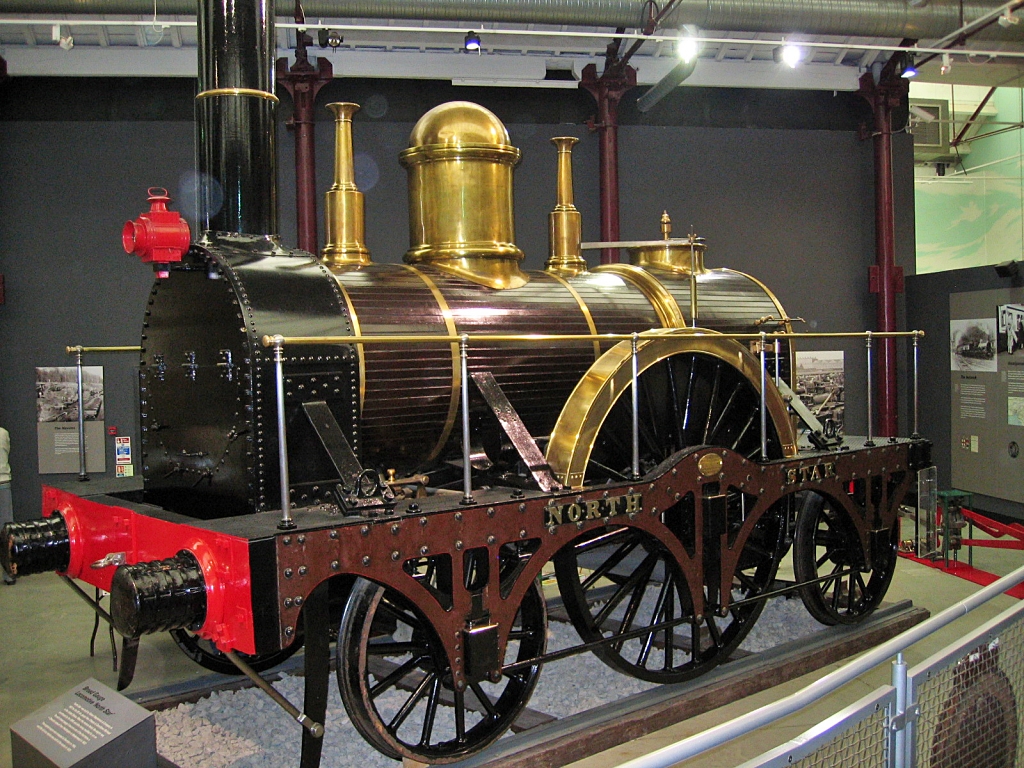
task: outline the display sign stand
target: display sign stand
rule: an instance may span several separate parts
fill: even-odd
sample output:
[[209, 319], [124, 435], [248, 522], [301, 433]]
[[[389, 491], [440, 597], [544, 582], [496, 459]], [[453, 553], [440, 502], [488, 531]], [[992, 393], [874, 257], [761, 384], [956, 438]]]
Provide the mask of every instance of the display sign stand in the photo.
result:
[[102, 683], [91, 678], [11, 726], [12, 768], [157, 768], [155, 719], [153, 714]]

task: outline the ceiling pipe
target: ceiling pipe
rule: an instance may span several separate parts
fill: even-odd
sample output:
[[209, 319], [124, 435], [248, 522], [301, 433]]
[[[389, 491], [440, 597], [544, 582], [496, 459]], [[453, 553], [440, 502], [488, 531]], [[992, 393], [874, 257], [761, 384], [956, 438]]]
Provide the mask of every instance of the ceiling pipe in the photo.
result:
[[[979, 0], [931, 0], [923, 6], [913, 0], [681, 0], [663, 22], [663, 26], [678, 27], [690, 23], [704, 29], [786, 34], [796, 32], [814, 35], [836, 34], [868, 37], [937, 39], [962, 26], [964, 20], [979, 18], [1003, 3]], [[304, 0], [306, 17], [376, 18], [625, 27], [630, 28], [643, 24], [642, 3], [638, 0], [519, 0], [512, 4], [506, 0]], [[150, 15], [154, 9], [150, 0], [0, 0], [0, 13], [119, 14]], [[159, 0], [158, 11], [164, 15], [195, 15], [195, 0]], [[1007, 28], [992, 26], [981, 35], [989, 39], [1024, 40], [1024, 24]]]

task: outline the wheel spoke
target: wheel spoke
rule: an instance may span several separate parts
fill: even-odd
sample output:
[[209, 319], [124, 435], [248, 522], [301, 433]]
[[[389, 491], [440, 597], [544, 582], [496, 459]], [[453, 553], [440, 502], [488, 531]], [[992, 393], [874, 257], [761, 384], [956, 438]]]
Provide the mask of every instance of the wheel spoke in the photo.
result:
[[440, 702], [441, 680], [435, 675], [426, 706], [426, 710], [419, 743], [421, 747], [429, 745], [437, 710]]
[[371, 700], [376, 698], [385, 691], [394, 686], [417, 667], [423, 656], [417, 656], [405, 662], [383, 678], [375, 685], [369, 688], [368, 693]]
[[493, 718], [497, 718], [497, 712], [491, 700], [487, 694], [482, 688], [479, 683], [474, 682], [470, 684], [470, 688], [474, 693], [482, 706], [485, 708], [488, 717]]
[[721, 361], [716, 361], [715, 366], [715, 370], [711, 394], [708, 402], [707, 415], [705, 422], [701, 443], [708, 444], [711, 430], [711, 425], [718, 394], [721, 379], [722, 367]]
[[645, 578], [644, 570], [649, 574], [653, 569], [657, 557], [656, 553], [648, 553], [643, 563], [619, 588], [600, 611], [594, 617], [594, 626], [600, 628], [613, 610], [618, 606], [628, 593], [632, 592], [640, 580]]
[[582, 586], [585, 591], [590, 589], [597, 581], [604, 577], [624, 559], [635, 550], [639, 542], [636, 540], [626, 542], [614, 553], [589, 575], [584, 581]]
[[390, 733], [396, 734], [398, 730], [412, 712], [419, 700], [425, 695], [427, 690], [433, 682], [434, 675], [426, 675], [386, 727]]

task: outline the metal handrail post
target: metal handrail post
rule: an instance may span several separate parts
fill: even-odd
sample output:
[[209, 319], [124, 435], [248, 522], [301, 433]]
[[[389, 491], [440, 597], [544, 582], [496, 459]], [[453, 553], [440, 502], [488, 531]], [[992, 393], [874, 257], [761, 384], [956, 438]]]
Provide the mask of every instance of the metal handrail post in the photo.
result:
[[907, 734], [906, 725], [908, 685], [907, 676], [907, 665], [901, 650], [892, 664], [892, 685], [895, 690], [895, 711], [890, 721], [893, 732], [893, 748], [889, 764], [894, 768], [907, 768]]
[[774, 378], [776, 387], [779, 386], [781, 378], [781, 367], [780, 362], [781, 344], [780, 339], [776, 338], [774, 341], [774, 351], [775, 359]]
[[459, 339], [460, 359], [461, 400], [462, 420], [462, 442], [464, 470], [463, 475], [463, 496], [461, 503], [466, 505], [474, 503], [472, 492], [470, 431], [469, 410], [468, 361], [468, 350], [469, 338], [468, 334], [462, 334]]
[[760, 332], [760, 356], [761, 376], [760, 389], [760, 422], [761, 460], [767, 460], [767, 399], [766, 394], [767, 384], [766, 361], [766, 354], [765, 350], [767, 341], [767, 334], [764, 332]]
[[872, 332], [868, 331], [866, 335], [865, 343], [867, 352], [867, 394], [866, 400], [867, 406], [867, 438], [865, 442], [865, 446], [874, 446], [873, 435], [873, 406], [872, 389], [873, 375], [872, 371], [873, 361], [873, 351]]
[[919, 337], [916, 332], [912, 339], [913, 353], [913, 431], [911, 437], [915, 439], [920, 439], [919, 425]]
[[288, 466], [288, 457], [286, 427], [285, 400], [283, 369], [283, 337], [275, 336], [273, 344], [276, 381], [277, 421], [280, 484], [281, 519], [278, 525], [278, 529], [287, 530], [294, 529], [296, 525], [291, 516], [290, 503], [290, 484]]
[[86, 481], [90, 480], [87, 470], [86, 458], [86, 446], [84, 420], [83, 377], [83, 349], [79, 347], [75, 351], [76, 361], [77, 396], [78, 408], [78, 431], [79, 469], [78, 481]]
[[638, 411], [639, 405], [638, 382], [638, 346], [639, 334], [633, 332], [631, 340], [631, 388], [632, 410], [632, 478], [637, 480], [640, 476], [639, 441], [639, 418]]

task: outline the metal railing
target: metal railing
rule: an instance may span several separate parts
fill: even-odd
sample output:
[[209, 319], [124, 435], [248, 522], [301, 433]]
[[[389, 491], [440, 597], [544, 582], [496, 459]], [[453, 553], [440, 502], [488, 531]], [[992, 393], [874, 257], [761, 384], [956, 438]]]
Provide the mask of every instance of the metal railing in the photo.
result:
[[89, 480], [86, 464], [86, 453], [84, 419], [83, 372], [83, 356], [87, 353], [104, 353], [137, 352], [141, 351], [141, 346], [88, 346], [77, 345], [64, 347], [66, 354], [75, 355], [76, 363], [77, 397], [78, 417], [78, 427], [79, 481]]
[[471, 344], [515, 343], [520, 344], [545, 344], [568, 341], [591, 342], [631, 342], [632, 456], [631, 471], [635, 479], [640, 476], [638, 380], [638, 350], [640, 341], [684, 336], [690, 338], [705, 337], [738, 341], [758, 341], [761, 374], [760, 383], [760, 435], [761, 455], [766, 457], [768, 440], [767, 393], [768, 369], [766, 351], [771, 341], [775, 350], [775, 380], [778, 385], [780, 374], [778, 361], [781, 340], [802, 339], [864, 339], [867, 351], [867, 446], [873, 446], [872, 387], [873, 340], [879, 338], [913, 338], [913, 436], [918, 437], [918, 342], [924, 331], [886, 332], [790, 333], [784, 332], [732, 333], [702, 332], [687, 328], [624, 334], [514, 334], [406, 335], [300, 336], [264, 335], [261, 344], [273, 350], [277, 391], [278, 446], [281, 484], [281, 529], [294, 527], [290, 507], [284, 403], [284, 347], [316, 345], [391, 345], [445, 343], [458, 345], [460, 365], [460, 383], [463, 465], [463, 504], [473, 504], [471, 469], [468, 357]]
[[[948, 709], [949, 693], [959, 678], [964, 689], [963, 658], [994, 680], [1009, 678], [993, 659], [993, 648], [1008, 649], [1004, 655], [1012, 658], [1013, 677], [1009, 687], [1024, 695], [1024, 602], [1013, 607], [946, 650], [908, 672], [902, 651], [922, 639], [1024, 581], [1024, 566], [947, 609], [785, 698], [624, 764], [618, 768], [667, 768], [777, 721], [811, 705], [894, 656], [893, 683], [834, 716], [798, 738], [745, 764], [740, 768], [762, 768], [797, 765], [808, 766], [841, 765], [845, 768], [914, 768], [922, 750], [919, 744], [935, 737], [940, 728], [922, 717], [927, 713], [941, 720]], [[815, 754], [827, 755], [844, 744], [853, 744], [852, 752], [865, 755], [865, 761], [821, 762]], [[949, 670], [954, 679], [926, 702], [928, 684], [941, 670]], [[974, 765], [999, 766], [1021, 765], [1024, 740], [1013, 737], [1018, 754], [1015, 762], [970, 763]], [[1015, 634], [1011, 642], [997, 638], [1010, 627]], [[1019, 726], [1019, 708], [1013, 707], [1013, 734]], [[884, 744], [884, 760], [878, 761], [875, 750], [879, 743]], [[862, 724], [868, 716], [876, 718], [868, 733]], [[952, 767], [959, 764], [951, 754], [948, 761], [934, 764]], [[851, 729], [859, 729], [860, 736], [850, 737]]]

